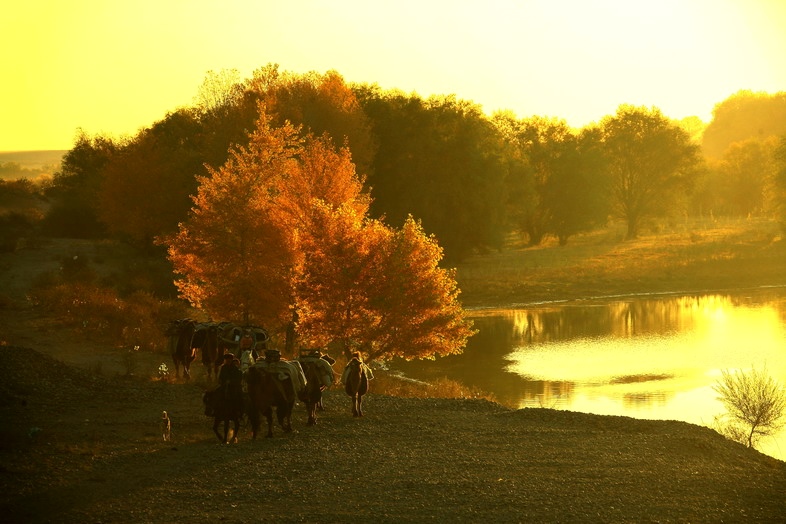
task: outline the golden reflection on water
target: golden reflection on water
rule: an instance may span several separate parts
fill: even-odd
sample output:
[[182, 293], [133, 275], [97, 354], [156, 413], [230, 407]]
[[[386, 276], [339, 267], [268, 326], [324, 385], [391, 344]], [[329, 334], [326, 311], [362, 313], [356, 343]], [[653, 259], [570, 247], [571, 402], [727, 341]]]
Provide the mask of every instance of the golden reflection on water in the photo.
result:
[[[519, 407], [551, 407], [599, 414], [632, 416], [638, 418], [680, 420], [708, 426], [724, 409], [712, 388], [723, 370], [766, 369], [769, 374], [786, 386], [786, 334], [784, 326], [784, 302], [778, 301], [751, 305], [729, 296], [711, 296], [641, 299], [593, 305], [569, 306], [510, 311], [514, 335], [520, 342], [505, 358], [508, 362], [506, 370], [524, 378], [532, 387], [518, 399]], [[786, 460], [786, 430], [776, 438], [761, 442], [760, 450]]]

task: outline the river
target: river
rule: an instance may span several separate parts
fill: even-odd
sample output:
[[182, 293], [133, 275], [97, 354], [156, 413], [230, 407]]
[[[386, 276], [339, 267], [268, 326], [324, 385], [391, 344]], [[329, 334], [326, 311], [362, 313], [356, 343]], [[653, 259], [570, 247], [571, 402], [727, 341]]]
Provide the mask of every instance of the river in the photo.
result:
[[[696, 295], [653, 295], [558, 303], [470, 311], [478, 333], [471, 338], [463, 354], [424, 361], [392, 363], [393, 367], [412, 377], [426, 381], [444, 376], [492, 394], [498, 402], [512, 408], [543, 407], [606, 415], [621, 415], [644, 419], [671, 419], [709, 426], [726, 411], [713, 387], [725, 372], [762, 370], [786, 387], [786, 288], [762, 288], [754, 290]], [[763, 437], [756, 449], [786, 461], [786, 428], [773, 437]]]

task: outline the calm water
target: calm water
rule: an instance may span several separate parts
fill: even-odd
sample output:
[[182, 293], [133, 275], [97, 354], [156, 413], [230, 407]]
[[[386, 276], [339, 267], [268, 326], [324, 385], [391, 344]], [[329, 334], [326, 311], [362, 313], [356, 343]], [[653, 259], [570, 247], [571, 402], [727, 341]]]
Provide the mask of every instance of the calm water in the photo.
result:
[[[680, 296], [651, 296], [602, 301], [565, 303], [532, 307], [475, 311], [472, 316], [479, 333], [471, 339], [463, 355], [416, 363], [395, 362], [394, 367], [415, 378], [426, 380], [445, 376], [494, 394], [500, 403], [513, 407], [545, 407], [599, 414], [627, 416], [646, 419], [674, 419], [708, 426], [724, 409], [712, 388], [724, 370], [762, 369], [786, 386], [786, 288], [771, 288], [742, 293]], [[774, 437], [765, 437], [757, 449], [786, 461], [786, 429]]]

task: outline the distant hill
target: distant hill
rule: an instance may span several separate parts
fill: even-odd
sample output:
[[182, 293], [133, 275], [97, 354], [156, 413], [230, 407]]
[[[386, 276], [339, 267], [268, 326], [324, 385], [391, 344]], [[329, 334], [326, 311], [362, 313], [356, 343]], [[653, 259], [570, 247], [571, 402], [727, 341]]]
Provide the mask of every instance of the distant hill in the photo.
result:
[[41, 150], [39, 151], [27, 151], [5, 152], [0, 152], [0, 164], [12, 162], [19, 164], [22, 168], [30, 170], [39, 170], [45, 166], [59, 166], [63, 157], [69, 150]]

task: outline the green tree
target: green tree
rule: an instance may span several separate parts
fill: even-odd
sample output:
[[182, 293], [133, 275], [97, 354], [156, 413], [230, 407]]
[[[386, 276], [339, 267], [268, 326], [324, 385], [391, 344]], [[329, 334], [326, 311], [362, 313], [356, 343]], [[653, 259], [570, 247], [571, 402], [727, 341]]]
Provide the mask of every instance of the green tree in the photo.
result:
[[60, 170], [55, 173], [53, 180], [46, 193], [52, 201], [52, 205], [44, 220], [44, 230], [51, 235], [83, 238], [104, 236], [106, 231], [98, 216], [99, 192], [104, 168], [122, 146], [122, 142], [103, 136], [90, 137], [82, 132], [77, 139], [75, 146], [64, 156]]
[[374, 135], [379, 146], [368, 181], [373, 197], [372, 212], [375, 217], [385, 217], [386, 223], [395, 227], [401, 225], [410, 215], [418, 217], [427, 231], [437, 237], [448, 259], [461, 259], [474, 251], [500, 247], [507, 229], [506, 214], [506, 182], [508, 163], [504, 155], [505, 145], [499, 131], [474, 103], [458, 100], [453, 96], [433, 97], [425, 101], [415, 94], [409, 95], [394, 91], [385, 92], [376, 86], [356, 86], [359, 100], [373, 124]]
[[771, 137], [779, 137], [786, 134], [786, 92], [779, 92], [771, 95], [766, 93], [743, 90], [734, 94], [725, 100], [717, 104], [713, 110], [713, 118], [703, 133], [702, 142], [702, 149], [705, 155], [711, 158], [720, 159], [731, 144], [751, 139], [762, 140]]
[[520, 140], [522, 122], [510, 111], [496, 112], [492, 117], [492, 121], [501, 134], [504, 144], [502, 156], [506, 163], [507, 176], [505, 182], [506, 193], [508, 197], [505, 203], [506, 207], [505, 215], [508, 227], [511, 231], [518, 231], [526, 233], [526, 226], [536, 213], [540, 200], [536, 186], [535, 174], [525, 150]]
[[201, 139], [203, 128], [201, 123], [191, 111], [181, 110], [169, 115], [149, 128], [141, 131], [111, 158], [103, 168], [97, 207], [99, 217], [106, 226], [110, 234], [131, 242], [143, 249], [152, 248], [155, 237], [173, 233], [180, 222], [186, 219], [191, 202], [191, 195], [196, 192], [197, 177], [207, 175]]
[[199, 113], [204, 114], [216, 113], [225, 114], [228, 108], [235, 106], [243, 97], [243, 86], [238, 69], [225, 69], [217, 72], [212, 70], [208, 71], [195, 97], [195, 101], [196, 107]]
[[604, 118], [600, 125], [600, 136], [605, 157], [611, 194], [612, 210], [627, 223], [627, 239], [635, 238], [644, 219], [674, 210], [680, 193], [686, 194], [695, 178], [700, 159], [698, 147], [692, 143], [686, 132], [665, 118], [658, 109], [621, 105], [614, 116]]
[[768, 207], [768, 197], [771, 193], [771, 186], [775, 172], [774, 153], [777, 143], [774, 139], [763, 140], [749, 139], [744, 141], [731, 144], [725, 152], [721, 161], [717, 164], [718, 176], [718, 188], [726, 213], [736, 216], [761, 215]]
[[[723, 369], [722, 377], [712, 388], [719, 394], [719, 398], [726, 408], [732, 424], [723, 428], [726, 435], [745, 444], [750, 448], [754, 446], [760, 438], [777, 432], [786, 422], [786, 392], [781, 385], [764, 371], [750, 370], [752, 371], [732, 373]], [[735, 429], [735, 424], [741, 424], [742, 428]]]
[[773, 181], [772, 208], [781, 225], [781, 229], [786, 233], [786, 133], [780, 139], [774, 152], [775, 166], [775, 172]]
[[243, 146], [249, 141], [245, 129], [252, 128], [258, 114], [256, 106], [249, 108], [242, 83], [236, 70], [226, 70], [219, 73], [209, 71], [195, 99], [197, 104], [194, 108], [182, 108], [170, 113], [149, 127], [142, 130], [119, 149], [103, 168], [97, 203], [98, 215], [111, 234], [149, 250], [153, 238], [171, 234], [186, 217], [197, 188], [197, 178], [208, 174], [206, 166], [218, 167], [225, 163], [232, 144]]
[[546, 235], [552, 234], [558, 238], [561, 246], [566, 244], [570, 236], [593, 227], [605, 218], [604, 198], [606, 187], [602, 174], [602, 158], [597, 130], [586, 130], [579, 134], [570, 129], [564, 121], [539, 117], [518, 121], [510, 115], [500, 114], [495, 116], [495, 121], [509, 140], [527, 161], [532, 173], [528, 177], [535, 200], [524, 200], [522, 206], [514, 212], [517, 227], [524, 233], [531, 245], [539, 245]]

